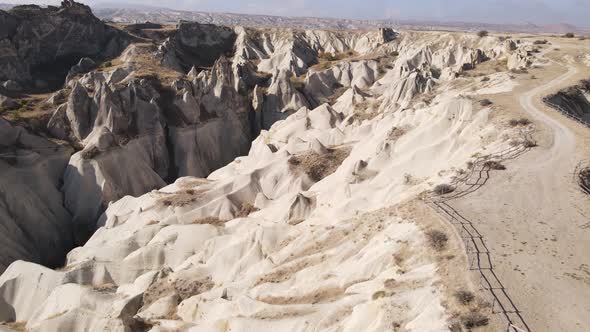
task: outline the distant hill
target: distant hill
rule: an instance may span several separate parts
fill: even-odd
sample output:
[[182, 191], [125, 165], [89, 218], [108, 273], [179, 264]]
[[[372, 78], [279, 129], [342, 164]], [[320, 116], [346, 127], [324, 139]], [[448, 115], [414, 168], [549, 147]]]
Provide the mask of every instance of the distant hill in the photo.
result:
[[[183, 11], [144, 5], [138, 5], [121, 2], [106, 2], [94, 6], [93, 10], [96, 16], [106, 21], [111, 21], [121, 23], [135, 23], [150, 22], [166, 24], [174, 24], [180, 21], [195, 21], [201, 23], [206, 23], [231, 26], [237, 25], [255, 27], [287, 27], [309, 29], [372, 29], [382, 27], [392, 27], [404, 29], [432, 30], [471, 31], [487, 30], [495, 32], [516, 33], [536, 33], [563, 34], [569, 32], [579, 34], [590, 35], [590, 29], [583, 29], [567, 23], [561, 23], [546, 25], [538, 25], [530, 23], [516, 24], [495, 24], [471, 22], [449, 22], [406, 20], [361, 20], [309, 17], [284, 17], [265, 15], [256, 15], [229, 13], [213, 13], [194, 11]], [[0, 9], [5, 10], [12, 8], [13, 4], [0, 4]]]
[[255, 15], [228, 13], [213, 13], [193, 11], [184, 11], [161, 8], [146, 7], [138, 8], [132, 8], [128, 5], [123, 4], [115, 8], [107, 8], [103, 6], [95, 8], [95, 14], [102, 19], [116, 22], [137, 23], [147, 21], [161, 23], [176, 23], [181, 20], [224, 25], [235, 25], [259, 27], [288, 27], [312, 29], [370, 29], [382, 27], [393, 27], [409, 29], [430, 30], [444, 30], [471, 31], [486, 30], [499, 32], [530, 33], [549, 33], [562, 34], [567, 32], [582, 33], [590, 33], [590, 31], [568, 24], [558, 24], [542, 26], [531, 24], [490, 24], [470, 22], [447, 22], [400, 20], [360, 20], [329, 18], [305, 17], [284, 17], [265, 15]]

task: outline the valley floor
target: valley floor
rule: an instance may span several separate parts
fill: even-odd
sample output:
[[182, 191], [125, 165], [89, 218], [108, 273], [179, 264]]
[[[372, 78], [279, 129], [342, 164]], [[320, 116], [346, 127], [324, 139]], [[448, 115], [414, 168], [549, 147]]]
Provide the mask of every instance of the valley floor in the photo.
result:
[[[574, 178], [574, 172], [578, 163], [590, 157], [590, 129], [567, 118], [540, 102], [543, 97], [562, 88], [574, 85], [580, 80], [588, 77], [589, 71], [588, 67], [569, 61], [556, 52], [548, 55], [555, 60], [538, 75], [538, 81], [520, 86], [511, 94], [495, 96], [494, 102], [507, 105], [507, 109], [533, 119], [537, 124], [536, 138], [539, 146], [516, 159], [505, 163], [507, 170], [495, 172], [483, 188], [463, 198], [453, 201], [452, 205], [464, 216], [475, 223], [486, 239], [497, 272], [531, 331], [587, 331], [590, 314], [590, 232], [590, 198], [580, 190]], [[568, 54], [567, 45], [562, 45], [562, 49]]]

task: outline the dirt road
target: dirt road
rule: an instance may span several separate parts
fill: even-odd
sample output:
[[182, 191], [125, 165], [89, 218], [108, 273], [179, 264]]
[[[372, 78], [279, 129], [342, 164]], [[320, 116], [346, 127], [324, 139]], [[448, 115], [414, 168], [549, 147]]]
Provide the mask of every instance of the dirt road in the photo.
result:
[[[544, 106], [541, 101], [542, 97], [565, 84], [575, 85], [578, 69], [572, 65], [567, 65], [567, 72], [555, 78], [541, 79], [534, 88], [515, 92], [515, 97], [522, 109], [535, 123], [538, 129], [534, 136], [540, 138], [540, 146], [515, 160], [506, 162], [507, 170], [495, 172], [488, 183], [481, 190], [453, 202], [453, 206], [476, 225], [485, 238], [491, 252], [496, 271], [532, 331], [550, 332], [565, 331], [570, 332], [587, 331], [590, 324], [590, 234], [590, 199], [578, 189], [573, 179], [573, 172], [581, 156], [576, 148], [577, 136], [570, 128], [577, 125], [556, 112]], [[564, 66], [552, 61], [551, 66]]]

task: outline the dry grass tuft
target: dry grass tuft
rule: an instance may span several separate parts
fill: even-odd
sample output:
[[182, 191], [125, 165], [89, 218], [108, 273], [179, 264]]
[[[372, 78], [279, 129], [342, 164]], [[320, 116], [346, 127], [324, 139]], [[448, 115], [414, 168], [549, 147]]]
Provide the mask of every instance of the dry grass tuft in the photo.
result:
[[407, 133], [406, 129], [402, 128], [401, 128], [396, 127], [392, 128], [388, 135], [388, 140], [395, 141], [396, 141], [400, 138]]
[[86, 149], [81, 152], [81, 155], [82, 159], [87, 160], [93, 159], [100, 155], [101, 151], [96, 147], [93, 146], [88, 149]]
[[236, 215], [237, 218], [243, 218], [247, 217], [252, 213], [260, 210], [250, 203], [246, 203], [248, 202], [242, 204], [241, 208]]
[[96, 286], [93, 287], [93, 291], [94, 290], [101, 293], [115, 293], [118, 287], [117, 285], [110, 283], [106, 284], [104, 284]]
[[484, 167], [487, 167], [493, 170], [506, 170], [506, 168], [504, 165], [497, 161], [487, 161], [484, 163]]
[[179, 191], [164, 198], [159, 201], [165, 206], [170, 206], [179, 207], [188, 205], [196, 202], [200, 196], [200, 193], [192, 189], [187, 190]]
[[207, 224], [215, 226], [220, 226], [224, 225], [226, 221], [224, 221], [216, 217], [205, 217], [203, 218], [197, 219], [191, 223], [200, 225]]
[[475, 295], [470, 291], [466, 290], [457, 290], [454, 295], [457, 301], [462, 305], [467, 305], [471, 304], [474, 300], [475, 299]]
[[538, 145], [534, 140], [527, 138], [522, 142], [522, 145], [526, 148], [530, 148], [537, 147]]
[[5, 326], [12, 330], [20, 332], [22, 331], [22, 332], [26, 331], [26, 325], [27, 323], [23, 321], [17, 321], [19, 322], [0, 323], [0, 326]]
[[484, 99], [479, 102], [481, 106], [488, 106], [493, 104], [493, 102], [488, 99]]
[[431, 230], [426, 233], [430, 246], [437, 251], [442, 251], [446, 248], [448, 240], [448, 236], [443, 232], [438, 230]]
[[462, 322], [466, 329], [471, 329], [479, 327], [486, 326], [489, 324], [489, 318], [486, 316], [480, 313], [474, 312], [472, 312], [467, 314], [462, 317]]
[[303, 93], [305, 86], [305, 75], [299, 76], [292, 75], [290, 78], [291, 85], [298, 91]]
[[531, 121], [527, 118], [522, 118], [518, 119], [512, 119], [509, 121], [509, 125], [513, 127], [520, 126], [527, 126], [531, 124]]
[[385, 291], [376, 291], [372, 296], [372, 300], [374, 301], [379, 299], [382, 298], [386, 297], [386, 295], [387, 295]]
[[581, 188], [588, 194], [590, 194], [590, 167], [586, 167], [579, 172], [578, 177], [578, 181]]
[[308, 151], [302, 154], [293, 156], [288, 160], [292, 170], [301, 170], [309, 176], [313, 181], [318, 182], [324, 178], [334, 173], [351, 152], [350, 148], [341, 148], [337, 149], [328, 149], [328, 152], [322, 155], [319, 154], [314, 151]]

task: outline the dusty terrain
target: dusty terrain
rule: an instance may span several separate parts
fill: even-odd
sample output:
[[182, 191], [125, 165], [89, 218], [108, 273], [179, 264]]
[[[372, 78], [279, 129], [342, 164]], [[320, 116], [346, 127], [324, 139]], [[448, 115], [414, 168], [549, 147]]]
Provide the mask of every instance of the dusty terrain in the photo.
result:
[[531, 331], [585, 331], [588, 323], [590, 286], [590, 275], [588, 267], [590, 207], [587, 195], [579, 189], [573, 175], [578, 163], [587, 159], [590, 152], [588, 146], [590, 135], [588, 128], [564, 116], [542, 103], [542, 98], [563, 88], [575, 85], [590, 75], [590, 69], [583, 59], [590, 49], [588, 42], [570, 42], [562, 40], [551, 40], [554, 48], [545, 55], [550, 61], [546, 67], [529, 70], [529, 75], [536, 75], [536, 80], [525, 79], [511, 94], [502, 94], [489, 97], [495, 104], [507, 111], [506, 116], [526, 117], [534, 121], [536, 127], [535, 136], [539, 146], [513, 160], [505, 162], [506, 170], [494, 172], [487, 184], [479, 190], [452, 203], [466, 218], [475, 222], [480, 232], [484, 235], [500, 278], [523, 316]]
[[[0, 92], [4, 92], [0, 135], [0, 205], [2, 236], [0, 298], [0, 330], [61, 331], [479, 331], [583, 331], [588, 324], [589, 272], [588, 264], [589, 198], [579, 190], [573, 176], [577, 164], [588, 157], [589, 130], [542, 103], [542, 98], [590, 77], [590, 41], [536, 36], [381, 30], [365, 31], [233, 28], [184, 22], [175, 27], [151, 25], [97, 25], [97, 29], [116, 29], [131, 44], [115, 58], [82, 59], [66, 75], [64, 87], [50, 96], [25, 90], [34, 80], [23, 80], [24, 91], [11, 92], [16, 82], [3, 82]], [[56, 9], [48, 15], [71, 15], [70, 9]]]

